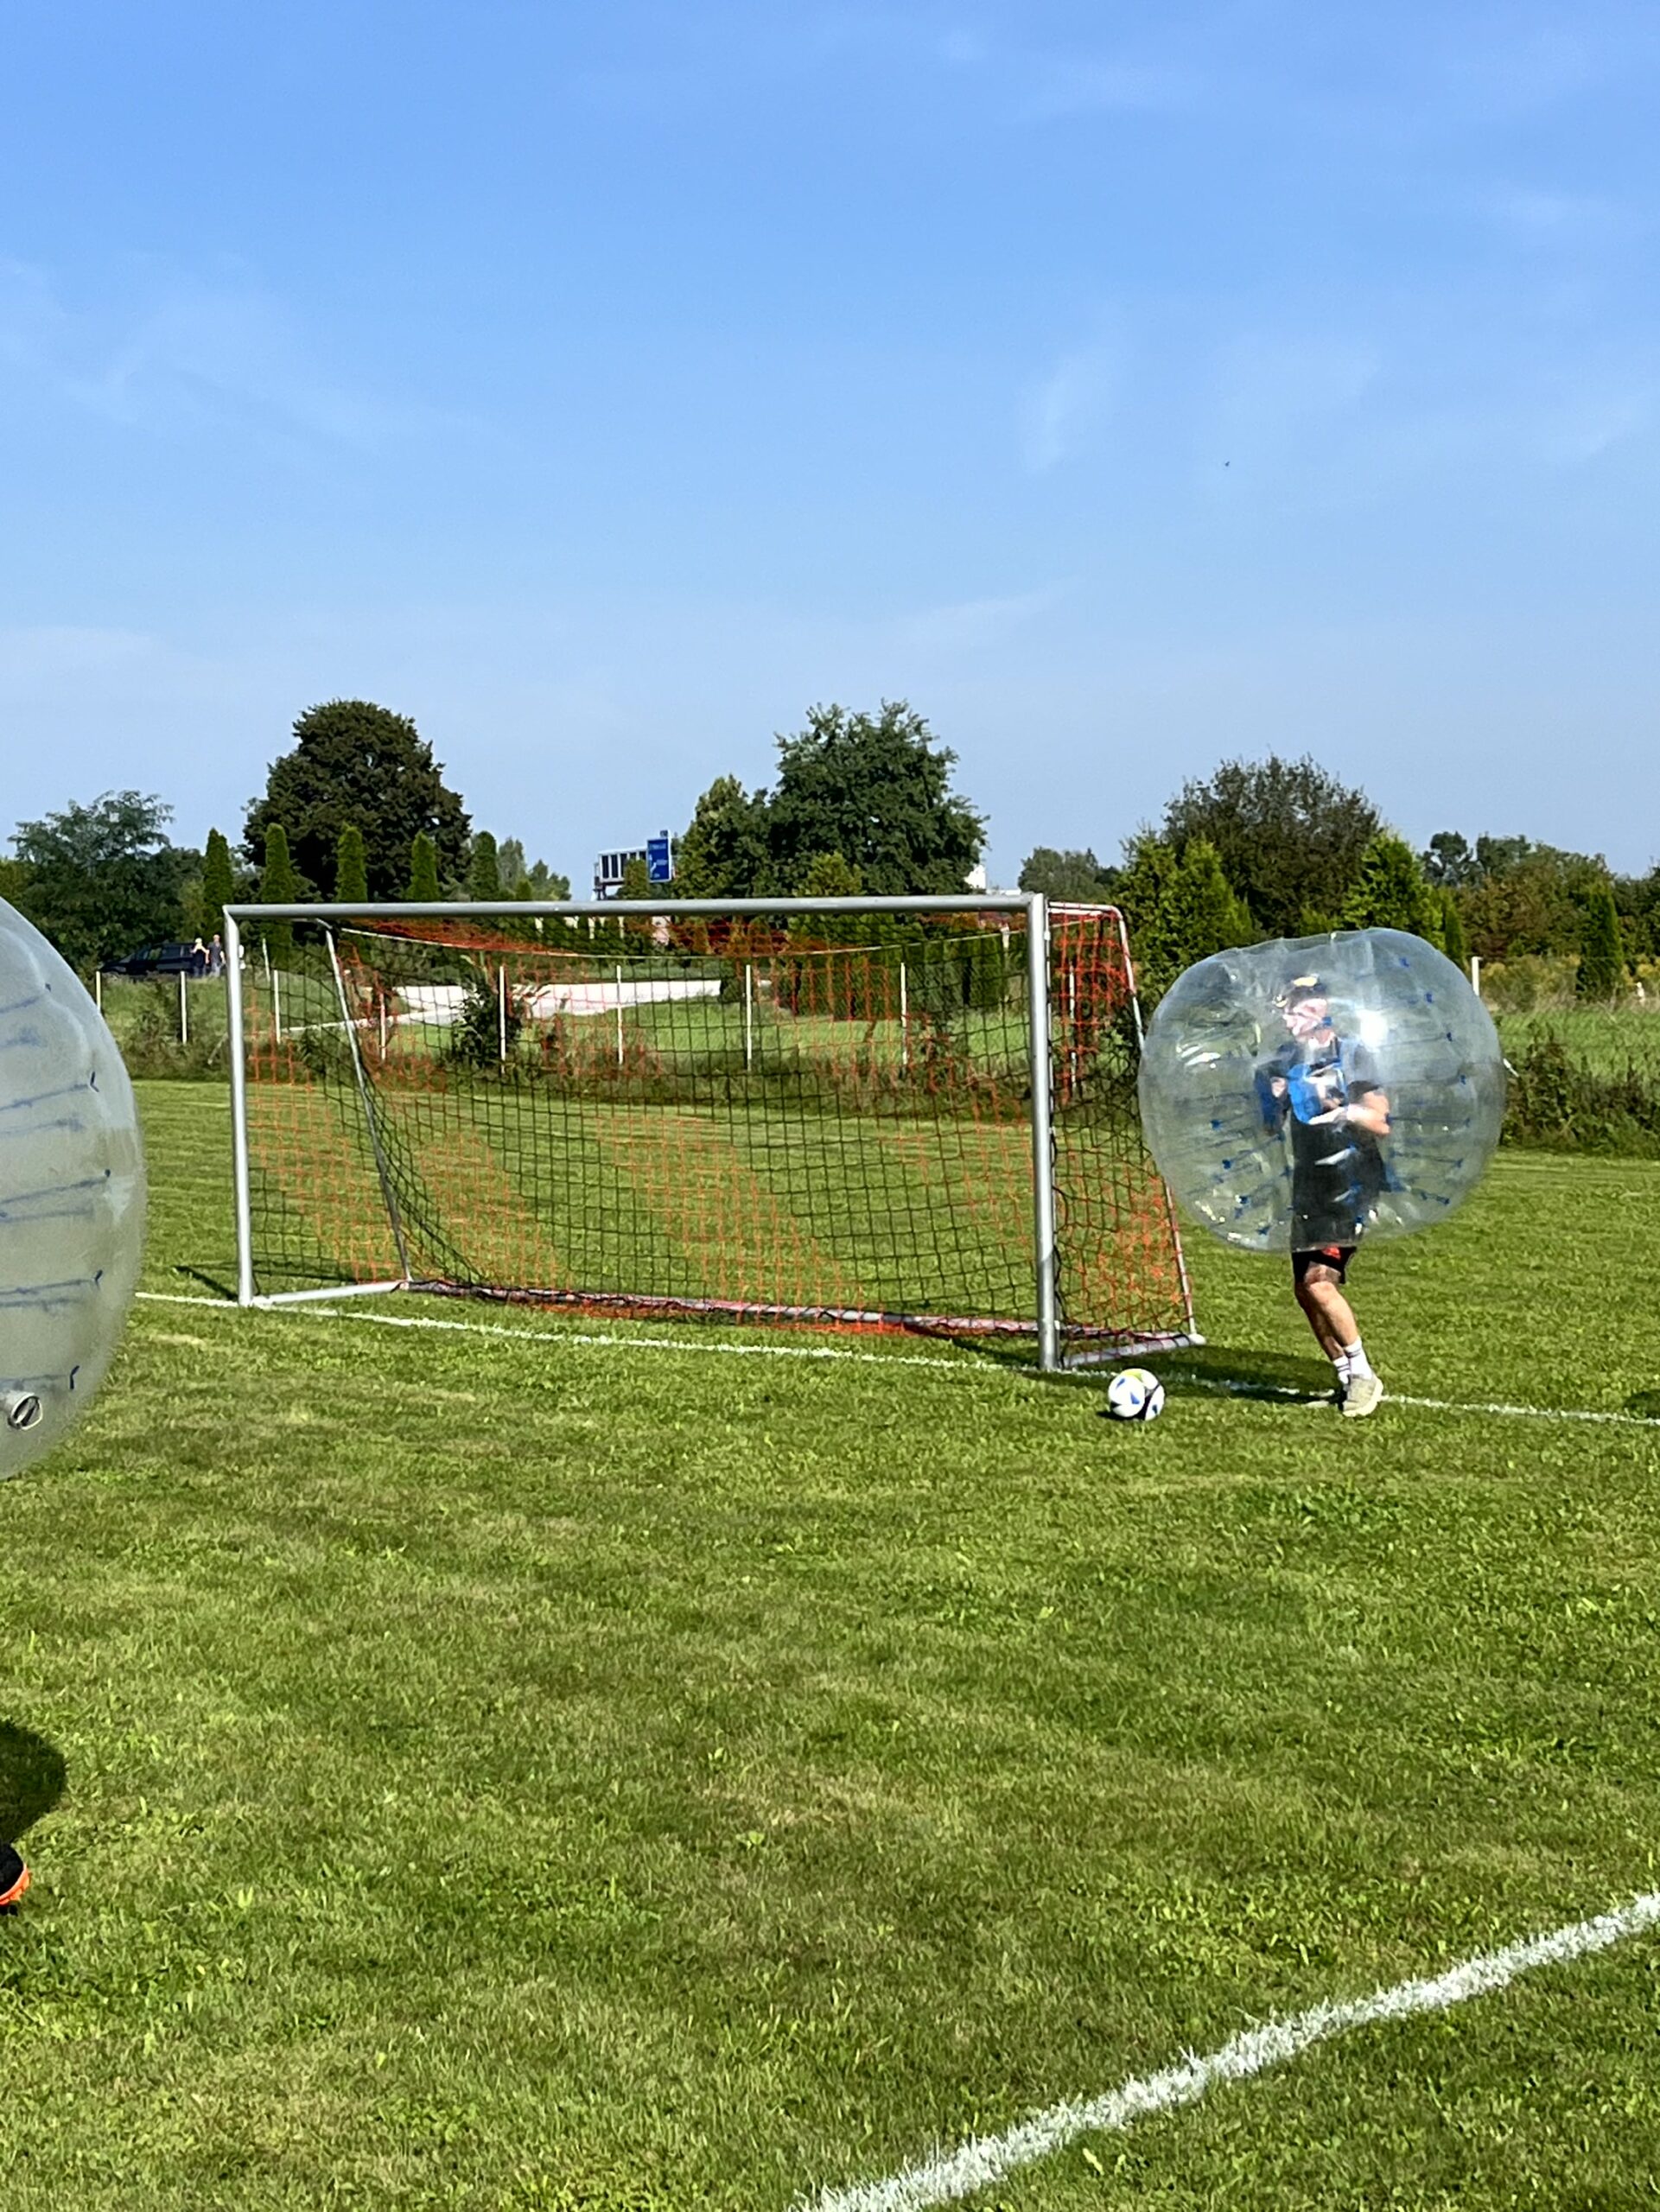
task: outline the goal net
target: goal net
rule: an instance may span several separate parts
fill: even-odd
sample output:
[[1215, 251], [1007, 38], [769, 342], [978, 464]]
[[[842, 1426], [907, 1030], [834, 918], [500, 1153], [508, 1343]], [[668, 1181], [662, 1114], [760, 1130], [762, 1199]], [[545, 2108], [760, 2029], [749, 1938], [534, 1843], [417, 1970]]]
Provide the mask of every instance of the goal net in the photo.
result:
[[1041, 1358], [1188, 1342], [1193, 1317], [1171, 1205], [1142, 1144], [1134, 1098], [1140, 1027], [1122, 923], [1114, 910], [972, 899], [662, 907], [450, 906], [439, 910], [233, 909], [228, 913], [240, 1280], [245, 1303], [391, 1287], [535, 1301], [617, 1313], [1036, 1338]]

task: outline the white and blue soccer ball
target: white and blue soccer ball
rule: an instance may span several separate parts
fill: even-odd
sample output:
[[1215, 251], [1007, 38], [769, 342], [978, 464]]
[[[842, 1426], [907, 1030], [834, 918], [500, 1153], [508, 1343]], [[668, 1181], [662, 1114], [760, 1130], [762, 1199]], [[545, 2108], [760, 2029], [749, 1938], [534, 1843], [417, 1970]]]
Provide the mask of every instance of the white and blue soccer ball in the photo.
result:
[[1163, 1383], [1150, 1371], [1138, 1367], [1122, 1370], [1112, 1377], [1107, 1394], [1107, 1410], [1115, 1420], [1148, 1421], [1157, 1418], [1164, 1408], [1165, 1393]]

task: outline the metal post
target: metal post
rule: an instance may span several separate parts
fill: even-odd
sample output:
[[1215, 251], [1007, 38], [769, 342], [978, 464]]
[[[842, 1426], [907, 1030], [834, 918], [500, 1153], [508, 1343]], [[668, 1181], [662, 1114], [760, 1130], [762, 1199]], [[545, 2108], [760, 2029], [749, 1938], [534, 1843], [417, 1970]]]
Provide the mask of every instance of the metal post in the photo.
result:
[[754, 998], [753, 964], [746, 963], [744, 971], [744, 1014], [745, 1065], [747, 1072], [753, 1067], [754, 1046]]
[[901, 1030], [900, 1046], [900, 1062], [902, 1069], [908, 1070], [910, 1063], [908, 1027], [908, 998], [906, 963], [901, 959], [899, 967], [899, 998]]
[[283, 1039], [281, 1009], [280, 969], [270, 968], [268, 960], [268, 972], [271, 992], [274, 1034], [274, 1040], [280, 1045]]
[[1472, 988], [1479, 999], [1480, 995], [1480, 980], [1481, 956], [1472, 954], [1470, 957], [1470, 979]]
[[93, 994], [95, 1005], [101, 1014], [102, 1012], [102, 969], [95, 966], [93, 976]]
[[188, 1022], [186, 975], [181, 970], [178, 976], [180, 1039], [181, 1046], [188, 1046]]
[[624, 1030], [622, 1004], [623, 971], [620, 963], [615, 969], [617, 995], [616, 1014], [616, 1055], [618, 1067], [623, 1067], [625, 1058]]
[[505, 964], [499, 964], [498, 974], [499, 1020], [499, 1058], [501, 1065], [505, 1068], [507, 1058], [507, 999], [505, 969]]
[[226, 914], [224, 927], [225, 968], [227, 1002], [227, 1051], [230, 1070], [239, 1306], [251, 1306], [255, 1294], [252, 1252], [245, 1072], [244, 1053], [244, 1016], [240, 928], [235, 918]]
[[1056, 1277], [1057, 1241], [1052, 1117], [1052, 1051], [1049, 998], [1049, 937], [1047, 901], [1043, 893], [1033, 893], [1028, 904], [1027, 976], [1032, 1120], [1034, 1213], [1037, 1337], [1040, 1369], [1052, 1373], [1059, 1364], [1059, 1319]]
[[325, 931], [342, 1018], [373, 1157], [404, 1282], [411, 1279], [409, 1256], [401, 1215], [381, 1140], [372, 1098], [359, 1047], [357, 1027], [348, 1001], [334, 934], [332, 930]]

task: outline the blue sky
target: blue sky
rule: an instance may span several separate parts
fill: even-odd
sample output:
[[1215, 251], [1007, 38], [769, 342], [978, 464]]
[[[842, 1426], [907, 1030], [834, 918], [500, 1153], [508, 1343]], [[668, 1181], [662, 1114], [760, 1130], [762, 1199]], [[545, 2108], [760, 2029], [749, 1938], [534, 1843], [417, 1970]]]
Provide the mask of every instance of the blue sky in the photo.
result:
[[321, 697], [364, 695], [413, 714], [480, 822], [583, 879], [595, 851], [678, 823], [716, 772], [760, 782], [810, 701], [909, 697], [960, 754], [960, 785], [989, 815], [994, 879], [1040, 841], [1113, 849], [1182, 779], [1231, 753], [1307, 750], [1368, 787], [1403, 830], [1524, 831], [1641, 868], [1657, 857], [1660, 9], [1641, 4], [954, 5], [565, 4], [62, 0], [8, 12], [0, 107], [1, 824], [117, 785], [161, 791], [189, 842], [239, 820], [298, 711]]

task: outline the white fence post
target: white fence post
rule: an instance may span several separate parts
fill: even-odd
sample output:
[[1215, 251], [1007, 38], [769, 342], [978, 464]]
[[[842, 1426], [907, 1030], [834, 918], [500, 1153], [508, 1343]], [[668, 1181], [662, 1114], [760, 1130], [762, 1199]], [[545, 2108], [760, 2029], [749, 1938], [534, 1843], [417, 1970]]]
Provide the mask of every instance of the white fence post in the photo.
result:
[[1480, 980], [1481, 956], [1472, 954], [1470, 957], [1470, 979], [1476, 995], [1480, 997]]
[[505, 1069], [507, 1058], [507, 996], [505, 969], [505, 963], [499, 964], [498, 980], [499, 1060]]
[[616, 1015], [616, 1055], [618, 1067], [623, 1067], [625, 1059], [622, 991], [623, 988], [623, 969], [620, 963], [615, 969], [617, 995]]
[[744, 972], [744, 1013], [745, 1065], [747, 1072], [753, 1067], [754, 1050], [754, 995], [753, 964], [746, 963]]
[[178, 976], [180, 1040], [182, 1047], [188, 1045], [188, 1020], [186, 974], [181, 970]]

